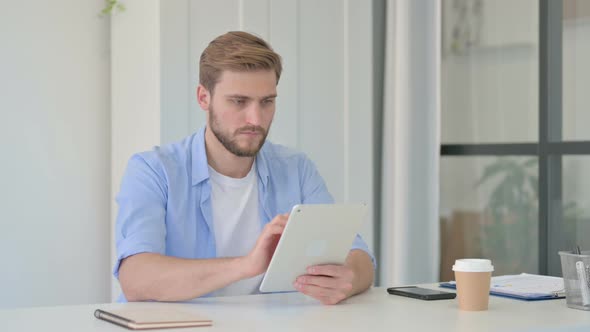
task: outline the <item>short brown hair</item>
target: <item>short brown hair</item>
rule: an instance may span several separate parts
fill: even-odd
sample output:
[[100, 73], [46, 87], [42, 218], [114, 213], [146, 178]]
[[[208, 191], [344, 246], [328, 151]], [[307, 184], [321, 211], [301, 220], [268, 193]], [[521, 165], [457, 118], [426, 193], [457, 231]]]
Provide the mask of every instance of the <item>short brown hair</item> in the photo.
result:
[[199, 79], [201, 84], [208, 90], [212, 92], [221, 74], [225, 70], [244, 72], [242, 71], [274, 70], [276, 75], [277, 85], [282, 71], [281, 57], [273, 51], [269, 44], [262, 39], [249, 33], [241, 31], [230, 31], [212, 40], [200, 56], [200, 68]]

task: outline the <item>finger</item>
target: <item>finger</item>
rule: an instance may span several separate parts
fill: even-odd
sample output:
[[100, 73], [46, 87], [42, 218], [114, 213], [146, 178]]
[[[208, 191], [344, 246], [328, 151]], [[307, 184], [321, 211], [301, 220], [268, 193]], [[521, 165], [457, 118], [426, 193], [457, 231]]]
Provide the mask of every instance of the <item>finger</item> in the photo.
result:
[[352, 283], [348, 280], [331, 277], [320, 276], [308, 275], [305, 275], [297, 277], [296, 282], [307, 285], [314, 285], [320, 287], [334, 289], [338, 289], [347, 292], [352, 289]]
[[311, 275], [316, 275], [336, 277], [345, 279], [352, 280], [352, 270], [349, 268], [342, 265], [314, 265], [316, 266], [311, 266], [307, 268], [307, 273]]
[[268, 224], [279, 224], [286, 225], [288, 218], [283, 215], [278, 215]]
[[283, 234], [284, 226], [267, 224], [264, 228], [257, 241], [258, 242], [267, 242], [273, 240], [275, 239], [273, 238], [279, 237]]
[[307, 285], [296, 283], [294, 285], [297, 290], [302, 293], [318, 300], [325, 304], [335, 304], [341, 301], [346, 298], [346, 294], [340, 291], [320, 287], [312, 285]]
[[345, 299], [347, 298], [345, 297], [333, 297], [335, 298], [325, 297], [327, 298], [322, 298], [318, 299], [322, 304], [327, 305], [334, 305], [339, 303]]
[[319, 286], [303, 284], [296, 282], [294, 284], [295, 289], [302, 293], [315, 298], [318, 299], [331, 297], [335, 291], [335, 290], [327, 288], [319, 287]]
[[267, 237], [268, 236], [277, 235], [281, 235], [285, 227], [285, 225], [279, 224], [267, 224], [264, 228], [263, 232], [263, 236]]

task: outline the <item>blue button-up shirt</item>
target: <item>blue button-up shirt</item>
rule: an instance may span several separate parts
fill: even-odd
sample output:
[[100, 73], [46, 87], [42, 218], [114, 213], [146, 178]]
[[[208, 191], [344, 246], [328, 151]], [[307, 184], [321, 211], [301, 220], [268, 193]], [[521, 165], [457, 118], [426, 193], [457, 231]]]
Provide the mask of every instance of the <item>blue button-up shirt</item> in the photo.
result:
[[[122, 181], [120, 191], [116, 199], [119, 207], [116, 225], [116, 238], [117, 260], [113, 270], [114, 276], [118, 278], [120, 262], [126, 257], [136, 254], [146, 252], [191, 259], [217, 258], [211, 204], [211, 189], [205, 145], [205, 127], [196, 133], [179, 142], [155, 148], [154, 150], [133, 155], [129, 161]], [[324, 182], [312, 162], [303, 154], [282, 146], [267, 141], [256, 156], [256, 171], [258, 179], [259, 211], [261, 227], [272, 220], [276, 215], [289, 212], [295, 204], [333, 203], [333, 199], [328, 191]], [[351, 248], [364, 250], [374, 259], [361, 237], [357, 235]]]

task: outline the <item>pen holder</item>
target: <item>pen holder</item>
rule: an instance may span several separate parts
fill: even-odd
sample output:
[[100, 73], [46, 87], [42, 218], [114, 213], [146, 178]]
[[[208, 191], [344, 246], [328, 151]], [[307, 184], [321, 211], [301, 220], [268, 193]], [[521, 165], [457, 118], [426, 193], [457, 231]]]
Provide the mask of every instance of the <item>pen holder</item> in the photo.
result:
[[590, 310], [590, 251], [585, 251], [580, 254], [576, 254], [565, 251], [560, 251], [559, 254], [561, 259], [562, 273], [564, 281], [564, 285], [566, 294], [566, 302], [568, 307], [583, 310]]

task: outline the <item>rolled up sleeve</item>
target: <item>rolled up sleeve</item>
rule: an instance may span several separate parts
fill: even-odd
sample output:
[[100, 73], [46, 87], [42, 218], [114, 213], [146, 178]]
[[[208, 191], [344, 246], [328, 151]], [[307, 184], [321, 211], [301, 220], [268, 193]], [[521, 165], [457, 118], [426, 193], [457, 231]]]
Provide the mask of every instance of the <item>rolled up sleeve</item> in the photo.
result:
[[116, 223], [116, 242], [117, 260], [113, 269], [113, 275], [118, 278], [121, 261], [126, 258], [133, 255], [146, 252], [164, 254], [166, 250], [165, 246], [166, 230], [165, 224], [167, 193], [167, 187], [164, 173], [161, 167], [154, 163], [149, 163], [141, 155], [137, 154], [132, 157], [128, 163], [121, 185], [120, 191], [116, 199], [119, 208]]
[[364, 241], [361, 236], [357, 234], [353, 242], [351, 250], [358, 249], [363, 251], [367, 253], [370, 258], [373, 265], [373, 268], [375, 271], [376, 267], [376, 262], [375, 258], [373, 254], [369, 249], [367, 245]]

